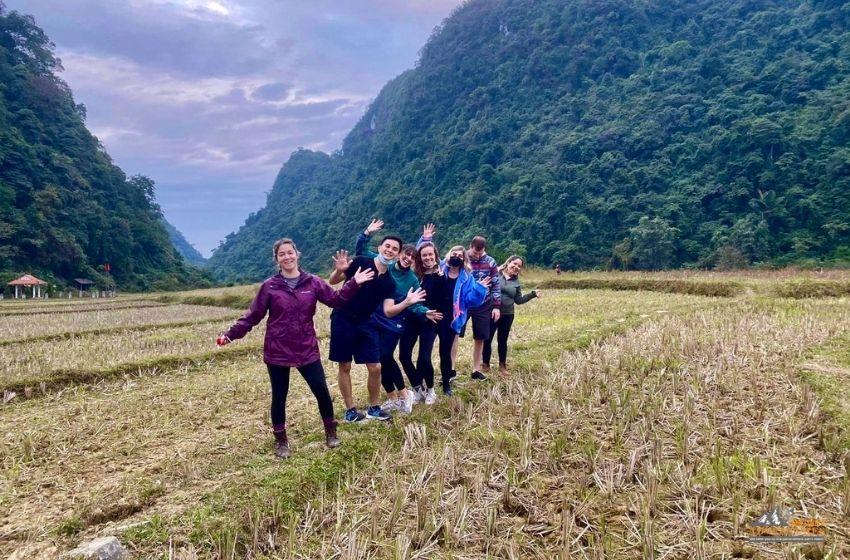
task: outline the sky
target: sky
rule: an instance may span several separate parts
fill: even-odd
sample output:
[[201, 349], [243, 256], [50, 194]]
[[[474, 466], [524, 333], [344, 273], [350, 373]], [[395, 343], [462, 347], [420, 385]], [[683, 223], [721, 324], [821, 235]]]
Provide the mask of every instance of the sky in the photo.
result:
[[430, 33], [462, 0], [68, 0], [4, 0], [7, 8], [31, 15], [53, 42], [64, 69], [60, 76], [71, 86], [76, 102], [87, 106], [87, 128], [100, 139], [115, 163], [129, 175], [142, 174], [156, 181], [158, 201], [167, 219], [206, 257], [228, 233], [238, 230], [249, 214], [262, 208], [281, 166], [298, 147], [330, 152], [336, 150], [386, 82], [413, 66]]

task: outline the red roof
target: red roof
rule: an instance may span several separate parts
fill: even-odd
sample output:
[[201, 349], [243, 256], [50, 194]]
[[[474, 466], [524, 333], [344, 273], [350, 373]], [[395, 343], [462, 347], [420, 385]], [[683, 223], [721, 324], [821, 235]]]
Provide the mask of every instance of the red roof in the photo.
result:
[[8, 285], [13, 286], [19, 285], [21, 286], [44, 285], [48, 283], [35, 277], [29, 274], [26, 274], [8, 283]]

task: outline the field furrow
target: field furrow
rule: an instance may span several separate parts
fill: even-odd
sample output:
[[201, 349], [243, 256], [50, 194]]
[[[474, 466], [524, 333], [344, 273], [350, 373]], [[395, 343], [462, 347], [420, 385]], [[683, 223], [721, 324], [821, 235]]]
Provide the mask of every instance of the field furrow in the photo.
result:
[[9, 342], [36, 337], [42, 339], [52, 335], [80, 333], [96, 330], [119, 329], [123, 327], [204, 321], [213, 319], [234, 318], [238, 317], [238, 312], [224, 308], [192, 305], [158, 305], [156, 306], [98, 309], [83, 313], [51, 313], [32, 316], [28, 315], [0, 316], [0, 342]]
[[[0, 489], [0, 553], [50, 558], [84, 538], [115, 533], [139, 558], [596, 558], [787, 557], [788, 546], [746, 543], [746, 523], [776, 503], [825, 522], [829, 537], [824, 553], [837, 558], [850, 554], [850, 482], [842, 462], [847, 436], [830, 418], [842, 411], [841, 396], [824, 415], [807, 381], [813, 370], [837, 379], [846, 374], [845, 362], [824, 362], [822, 348], [839, 348], [850, 325], [850, 300], [795, 301], [762, 297], [715, 298], [656, 292], [545, 290], [542, 297], [518, 308], [511, 341], [510, 374], [483, 384], [469, 380], [470, 339], [460, 341], [457, 394], [389, 424], [341, 425], [342, 448], [326, 450], [314, 398], [294, 371], [287, 411], [294, 456], [283, 463], [272, 456], [268, 414], [269, 386], [260, 351], [263, 327], [225, 350], [212, 349], [212, 338], [230, 323], [197, 321], [196, 325], [76, 336], [24, 356], [25, 344], [0, 346], [0, 371], [10, 382], [60, 379], [67, 371], [94, 372], [67, 388], [0, 406], [3, 470]], [[316, 319], [323, 356], [327, 355], [328, 310], [322, 309]], [[365, 402], [365, 369], [358, 365], [352, 374], [360, 406]], [[341, 411], [334, 364], [324, 363], [339, 416]], [[246, 288], [222, 290], [221, 298], [245, 298]]]
[[[214, 338], [232, 323], [228, 322], [203, 322], [181, 327], [164, 327], [152, 330], [107, 332], [103, 334], [73, 336], [60, 340], [0, 345], [0, 391], [11, 392], [41, 391], [74, 382], [91, 382], [133, 370], [164, 366], [181, 362], [181, 358], [195, 359], [206, 356], [215, 351]], [[236, 345], [223, 350], [225, 354], [249, 346], [260, 348], [264, 329], [260, 326]]]

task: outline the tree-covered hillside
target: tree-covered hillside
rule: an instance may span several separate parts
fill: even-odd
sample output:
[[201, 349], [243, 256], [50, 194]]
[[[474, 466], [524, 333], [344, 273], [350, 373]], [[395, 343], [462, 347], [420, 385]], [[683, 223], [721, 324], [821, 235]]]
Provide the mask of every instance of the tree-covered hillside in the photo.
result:
[[307, 267], [327, 267], [332, 249], [352, 246], [355, 235], [371, 217], [380, 217], [406, 238], [414, 238], [424, 222], [436, 221], [442, 246], [483, 232], [500, 251], [521, 251], [534, 263], [574, 268], [605, 267], [640, 268], [738, 266], [756, 263], [779, 264], [806, 261], [850, 261], [850, 7], [836, 0], [471, 0], [454, 11], [423, 48], [418, 65], [389, 83], [345, 140], [342, 151], [329, 156], [299, 150], [284, 166], [264, 208], [218, 248], [209, 265], [222, 278], [255, 280], [270, 272], [270, 245], [275, 238], [288, 234], [300, 242]]
[[207, 260], [183, 235], [178, 229], [163, 217], [162, 222], [167, 231], [172, 245], [183, 258], [188, 263], [198, 267], [205, 267]]
[[187, 266], [171, 245], [154, 198], [154, 182], [143, 176], [128, 177], [113, 163], [101, 144], [84, 126], [85, 108], [75, 103], [70, 89], [56, 74], [62, 67], [54, 52], [54, 46], [30, 16], [6, 10], [0, 1], [0, 275], [3, 279], [25, 272], [37, 274], [54, 283], [70, 282], [75, 276], [102, 280], [102, 264], [110, 262], [113, 278], [121, 289], [169, 288], [207, 282], [197, 271]]

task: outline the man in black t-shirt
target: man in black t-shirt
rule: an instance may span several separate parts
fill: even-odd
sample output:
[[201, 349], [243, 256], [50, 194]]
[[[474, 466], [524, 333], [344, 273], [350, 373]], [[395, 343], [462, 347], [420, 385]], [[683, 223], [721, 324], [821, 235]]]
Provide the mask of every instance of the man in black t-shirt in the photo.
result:
[[[350, 278], [360, 270], [372, 269], [375, 274], [374, 279], [361, 287], [351, 300], [341, 307], [335, 309], [331, 315], [330, 354], [328, 359], [339, 363], [338, 382], [345, 405], [345, 421], [356, 422], [365, 418], [386, 420], [391, 417], [380, 409], [379, 403], [381, 376], [380, 355], [378, 327], [371, 314], [382, 304], [385, 316], [392, 317], [402, 312], [408, 307], [424, 300], [425, 294], [423, 290], [410, 290], [406, 298], [397, 305], [394, 300], [395, 284], [389, 272], [400, 252], [402, 241], [396, 236], [386, 236], [380, 243], [377, 256], [373, 258], [360, 256], [350, 261], [346, 251], [338, 251], [334, 258], [335, 268], [329, 283], [334, 284], [345, 278]], [[365, 416], [354, 405], [350, 373], [352, 358], [357, 363], [366, 365], [368, 372], [369, 407]]]

